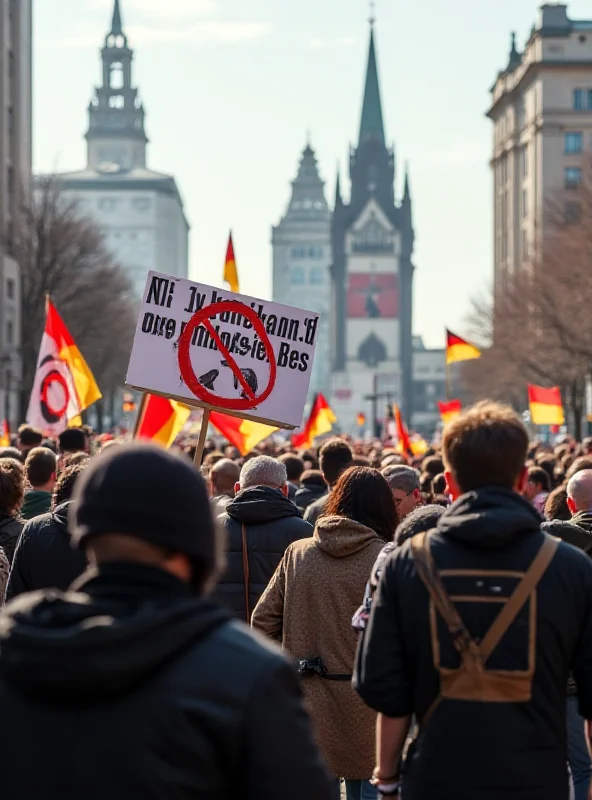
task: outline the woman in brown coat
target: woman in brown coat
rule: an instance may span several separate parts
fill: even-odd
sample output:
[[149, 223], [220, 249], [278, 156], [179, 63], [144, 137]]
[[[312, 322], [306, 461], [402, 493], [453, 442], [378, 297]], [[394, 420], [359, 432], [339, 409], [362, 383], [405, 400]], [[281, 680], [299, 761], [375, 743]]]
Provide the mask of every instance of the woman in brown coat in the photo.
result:
[[279, 642], [299, 664], [304, 694], [321, 750], [336, 781], [335, 798], [339, 798], [339, 778], [346, 778], [347, 800], [374, 800], [378, 795], [368, 782], [375, 762], [375, 715], [359, 698], [350, 686], [358, 638], [351, 626], [352, 617], [358, 607], [373, 565], [385, 542], [392, 540], [397, 523], [397, 513], [390, 487], [380, 473], [371, 468], [355, 467], [344, 472], [333, 490], [325, 515], [318, 520], [313, 538], [300, 541], [290, 545], [253, 614], [252, 626]]

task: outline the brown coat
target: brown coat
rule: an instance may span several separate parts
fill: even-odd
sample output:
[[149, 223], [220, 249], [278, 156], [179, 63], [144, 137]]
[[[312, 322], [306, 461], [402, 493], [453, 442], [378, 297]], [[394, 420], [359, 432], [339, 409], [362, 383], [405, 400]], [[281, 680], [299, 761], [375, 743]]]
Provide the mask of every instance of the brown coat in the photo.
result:
[[[271, 638], [279, 640], [295, 659], [322, 657], [329, 673], [352, 675], [357, 644], [357, 633], [351, 628], [352, 617], [361, 603], [373, 564], [385, 543], [374, 531], [354, 521], [341, 517], [324, 517], [318, 521], [313, 538], [296, 542], [289, 546], [270, 583], [255, 609], [251, 625]], [[375, 763], [375, 713], [364, 704], [353, 690], [350, 681], [340, 682], [327, 680], [315, 675], [302, 680], [303, 691], [319, 745], [333, 776], [351, 779], [366, 779], [370, 777]]]

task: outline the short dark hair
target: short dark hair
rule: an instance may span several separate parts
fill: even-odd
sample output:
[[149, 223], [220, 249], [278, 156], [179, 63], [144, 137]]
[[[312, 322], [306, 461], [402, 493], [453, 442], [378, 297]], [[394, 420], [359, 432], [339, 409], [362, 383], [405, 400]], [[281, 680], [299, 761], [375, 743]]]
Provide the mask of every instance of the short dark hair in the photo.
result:
[[431, 456], [424, 459], [421, 464], [421, 471], [430, 475], [431, 480], [444, 471], [444, 464], [442, 458], [438, 456]]
[[11, 446], [0, 448], [0, 460], [5, 459], [12, 459], [24, 463], [24, 459], [23, 455], [20, 450]]
[[280, 456], [278, 460], [284, 464], [286, 468], [288, 481], [295, 482], [299, 482], [302, 475], [305, 469], [304, 461], [299, 457], [291, 453], [287, 453]]
[[24, 494], [24, 470], [22, 464], [15, 459], [4, 459], [0, 461], [0, 511], [6, 514], [11, 514], [22, 505]]
[[395, 535], [395, 542], [399, 547], [407, 540], [420, 533], [428, 531], [436, 527], [439, 519], [445, 511], [444, 507], [440, 505], [421, 505], [408, 514], [398, 526]]
[[432, 482], [432, 490], [435, 495], [441, 495], [445, 493], [447, 485], [445, 474], [441, 473], [434, 478]]
[[30, 449], [25, 462], [25, 475], [28, 482], [33, 488], [47, 484], [55, 474], [57, 469], [57, 460], [56, 456], [51, 450], [41, 447]]
[[302, 475], [300, 481], [302, 486], [324, 486], [326, 489], [326, 485], [320, 470], [314, 470], [305, 470]]
[[535, 466], [528, 469], [528, 481], [536, 485], [540, 485], [544, 492], [551, 492], [551, 482], [547, 471], [541, 467]]
[[61, 453], [68, 452], [68, 453], [80, 451], [85, 451], [87, 444], [87, 435], [83, 429], [79, 428], [69, 428], [62, 432], [58, 437], [59, 445], [59, 449]]
[[544, 515], [547, 520], [556, 520], [569, 521], [572, 516], [567, 503], [567, 490], [565, 486], [560, 486], [553, 490], [549, 495], [546, 501], [544, 509]]
[[577, 472], [588, 469], [592, 469], [592, 455], [584, 455], [586, 456], [581, 456], [575, 459], [566, 472], [565, 479], [567, 483]]
[[340, 516], [349, 518], [370, 528], [386, 541], [392, 541], [399, 521], [396, 507], [390, 487], [378, 470], [368, 467], [351, 467], [342, 474], [330, 495], [324, 516]]
[[514, 488], [524, 468], [529, 444], [527, 431], [522, 421], [510, 406], [491, 401], [483, 401], [469, 408], [444, 428], [442, 446], [445, 463], [454, 476], [460, 490], [466, 492], [490, 485]]
[[32, 447], [41, 445], [43, 439], [43, 435], [41, 431], [28, 425], [24, 424], [18, 428], [17, 433], [18, 439], [23, 446]]
[[332, 439], [324, 444], [320, 450], [319, 456], [320, 468], [327, 483], [332, 486], [336, 483], [342, 473], [352, 465], [353, 459], [352, 451], [347, 443], [339, 439]]
[[87, 468], [90, 463], [90, 459], [87, 459], [85, 462], [66, 467], [60, 474], [55, 485], [52, 501], [52, 507], [54, 508], [71, 499], [76, 483], [83, 471]]

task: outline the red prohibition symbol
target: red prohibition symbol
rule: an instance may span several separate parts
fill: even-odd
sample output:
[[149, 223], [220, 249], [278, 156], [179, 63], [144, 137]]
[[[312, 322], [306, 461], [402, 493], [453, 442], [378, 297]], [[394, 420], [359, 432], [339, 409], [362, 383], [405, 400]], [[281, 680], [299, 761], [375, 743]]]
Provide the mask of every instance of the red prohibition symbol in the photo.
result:
[[[56, 370], [51, 370], [44, 378], [41, 385], [41, 401], [46, 404], [49, 413], [59, 418], [63, 416], [67, 409], [69, 401], [69, 391], [67, 383], [64, 377]], [[59, 408], [53, 408], [49, 401], [49, 393], [50, 387], [54, 384], [58, 384], [62, 388], [64, 396], [63, 405]]]
[[[195, 313], [186, 326], [179, 339], [178, 350], [178, 362], [181, 375], [187, 387], [197, 398], [207, 405], [234, 411], [244, 411], [252, 409], [261, 404], [269, 397], [275, 386], [277, 375], [277, 363], [271, 342], [262, 322], [255, 310], [235, 300], [226, 300], [206, 307]], [[238, 313], [249, 321], [264, 346], [269, 366], [269, 379], [266, 388], [260, 395], [256, 396], [248, 384], [239, 367], [211, 323], [211, 318], [226, 312]], [[193, 331], [201, 325], [204, 327], [215, 342], [247, 396], [246, 398], [233, 398], [221, 397], [211, 392], [200, 384], [191, 363], [190, 347]]]

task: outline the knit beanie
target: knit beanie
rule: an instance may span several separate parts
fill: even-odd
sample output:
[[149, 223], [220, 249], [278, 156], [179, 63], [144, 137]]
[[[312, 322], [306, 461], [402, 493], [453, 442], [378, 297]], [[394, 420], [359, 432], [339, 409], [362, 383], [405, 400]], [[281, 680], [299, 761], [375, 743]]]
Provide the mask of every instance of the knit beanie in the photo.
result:
[[183, 458], [154, 445], [142, 443], [133, 443], [109, 449], [94, 459], [80, 477], [74, 491], [70, 525], [74, 543], [83, 549], [91, 537], [109, 533], [126, 534], [202, 561], [208, 567], [213, 568], [216, 558], [215, 530], [204, 480], [194, 467]]

